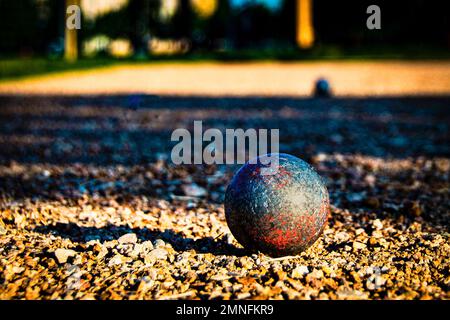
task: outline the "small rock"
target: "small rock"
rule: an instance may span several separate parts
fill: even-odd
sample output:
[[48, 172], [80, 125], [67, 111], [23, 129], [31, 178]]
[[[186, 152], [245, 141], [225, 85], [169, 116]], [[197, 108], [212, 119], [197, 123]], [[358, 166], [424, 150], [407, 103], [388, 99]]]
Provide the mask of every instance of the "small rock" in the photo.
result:
[[236, 299], [240, 300], [247, 299], [252, 296], [251, 295], [251, 294], [247, 292], [242, 292], [244, 293], [240, 293], [236, 295]]
[[81, 255], [77, 255], [74, 260], [73, 263], [75, 265], [81, 265], [83, 262], [82, 256]]
[[368, 299], [368, 293], [366, 293], [358, 290], [342, 289], [344, 290], [339, 289], [336, 293], [339, 299], [357, 300], [364, 299]]
[[371, 266], [370, 266], [366, 268], [365, 273], [368, 275], [370, 275], [374, 273], [374, 268]]
[[134, 247], [129, 254], [130, 257], [135, 259], [139, 257], [140, 253], [143, 251], [144, 247], [142, 244], [138, 244], [138, 243], [134, 245]]
[[376, 246], [378, 243], [378, 241], [376, 237], [370, 237], [369, 240], [369, 244], [372, 246]]
[[253, 259], [246, 257], [241, 257], [239, 260], [239, 264], [242, 268], [247, 269], [251, 269], [253, 266]]
[[368, 174], [364, 179], [366, 183], [368, 183], [370, 185], [374, 185], [376, 181], [376, 177], [374, 175], [370, 174]]
[[161, 239], [156, 239], [153, 244], [154, 248], [161, 248], [165, 247], [165, 242]]
[[228, 233], [226, 236], [226, 240], [227, 244], [231, 245], [233, 244], [233, 240], [234, 238], [231, 233]]
[[291, 277], [296, 279], [301, 278], [305, 275], [309, 273], [309, 270], [307, 266], [301, 265], [302, 266], [297, 266], [296, 268], [292, 270], [291, 275]]
[[192, 201], [188, 201], [186, 205], [186, 209], [192, 209], [197, 207], [197, 203]]
[[354, 250], [358, 250], [365, 249], [366, 248], [366, 244], [356, 241], [354, 241], [353, 244], [353, 248]]
[[361, 282], [361, 279], [359, 274], [357, 274], [359, 273], [355, 271], [351, 271], [351, 273], [350, 273], [354, 281], [357, 283]]
[[59, 263], [66, 263], [69, 257], [72, 257], [76, 255], [77, 253], [76, 251], [68, 249], [64, 249], [60, 248], [55, 250], [55, 255]]
[[332, 275], [333, 274], [333, 270], [328, 266], [323, 266], [322, 269], [323, 273], [328, 276]]
[[350, 202], [359, 202], [363, 200], [364, 198], [364, 194], [362, 193], [348, 193], [346, 196], [347, 200]]
[[164, 210], [169, 208], [170, 206], [169, 202], [168, 202], [165, 200], [159, 200], [157, 204], [159, 208]]
[[152, 242], [147, 240], [142, 243], [142, 250], [148, 252], [154, 249], [154, 247], [152, 243]]
[[203, 188], [194, 183], [190, 183], [192, 184], [182, 186], [182, 189], [186, 196], [197, 197], [202, 197], [206, 195], [207, 193], [206, 189]]
[[166, 259], [168, 254], [167, 250], [166, 250], [162, 248], [156, 248], [147, 254], [144, 259], [145, 259], [146, 263], [151, 261], [160, 260], [164, 260]]
[[19, 267], [15, 266], [12, 268], [12, 272], [16, 274], [18, 274], [22, 273], [25, 269], [24, 267]]
[[322, 270], [315, 269], [310, 273], [311, 277], [316, 279], [320, 279], [324, 277], [324, 274]]
[[86, 235], [88, 236], [84, 236], [86, 237], [84, 238], [88, 245], [90, 245], [92, 243], [101, 241], [101, 237], [97, 235]]
[[118, 239], [118, 242], [121, 244], [133, 244], [137, 242], [137, 237], [135, 233], [129, 233], [122, 236]]
[[128, 261], [132, 260], [119, 254], [117, 254], [112, 258], [111, 258], [108, 264], [109, 267], [125, 263], [130, 262]]
[[118, 243], [118, 241], [117, 240], [113, 240], [111, 241], [107, 241], [103, 243], [103, 246], [108, 249], [111, 249], [116, 247]]
[[222, 281], [227, 280], [231, 278], [233, 278], [227, 274], [226, 275], [222, 274], [216, 274], [218, 275], [214, 275], [210, 277], [210, 280], [218, 281]]
[[382, 223], [379, 219], [375, 219], [372, 224], [375, 229], [377, 230], [381, 230], [383, 228], [383, 224]]
[[104, 258], [108, 253], [108, 248], [107, 250], [106, 246], [101, 246], [99, 252], [97, 256], [97, 260], [98, 258], [99, 260]]
[[349, 240], [350, 236], [347, 232], [343, 231], [336, 233], [335, 238], [338, 242], [347, 242], [345, 241]]
[[318, 162], [322, 162], [326, 160], [327, 160], [327, 155], [324, 153], [318, 153], [315, 157], [315, 161]]
[[368, 290], [373, 290], [377, 289], [381, 287], [386, 283], [386, 278], [385, 280], [382, 276], [374, 274], [369, 277], [366, 282], [366, 286]]
[[372, 233], [372, 238], [374, 238], [378, 239], [383, 238], [383, 233], [379, 230], [374, 230]]

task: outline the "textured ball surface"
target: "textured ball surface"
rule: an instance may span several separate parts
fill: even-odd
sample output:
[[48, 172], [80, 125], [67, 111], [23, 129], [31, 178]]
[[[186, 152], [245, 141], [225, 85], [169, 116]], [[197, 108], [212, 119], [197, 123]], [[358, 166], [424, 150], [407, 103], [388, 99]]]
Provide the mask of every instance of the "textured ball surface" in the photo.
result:
[[261, 169], [269, 167], [262, 158], [269, 155], [259, 156], [256, 164], [247, 163], [240, 168], [233, 178], [226, 191], [225, 200], [225, 212], [228, 225], [235, 238], [246, 248], [252, 250], [258, 250], [272, 256], [295, 255], [306, 249], [315, 242], [320, 235], [325, 225], [329, 212], [329, 196], [326, 187], [321, 178], [310, 165], [298, 158], [287, 154], [279, 154], [278, 170], [273, 175], [261, 175]]

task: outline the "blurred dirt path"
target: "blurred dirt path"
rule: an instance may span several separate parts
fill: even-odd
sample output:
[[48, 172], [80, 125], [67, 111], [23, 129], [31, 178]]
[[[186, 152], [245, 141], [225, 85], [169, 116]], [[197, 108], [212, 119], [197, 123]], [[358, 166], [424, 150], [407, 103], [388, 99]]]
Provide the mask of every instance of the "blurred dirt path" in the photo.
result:
[[342, 61], [338, 62], [303, 62], [287, 63], [267, 62], [226, 64], [222, 63], [189, 63], [137, 64], [126, 64], [114, 67], [61, 73], [0, 82], [0, 94], [123, 94], [132, 93], [218, 96], [229, 95], [306, 96], [311, 94], [314, 82], [318, 77], [326, 77], [330, 82], [336, 95], [341, 96], [369, 96], [416, 95], [450, 95], [450, 61], [428, 62], [413, 61], [407, 62], [392, 61], [352, 62]]

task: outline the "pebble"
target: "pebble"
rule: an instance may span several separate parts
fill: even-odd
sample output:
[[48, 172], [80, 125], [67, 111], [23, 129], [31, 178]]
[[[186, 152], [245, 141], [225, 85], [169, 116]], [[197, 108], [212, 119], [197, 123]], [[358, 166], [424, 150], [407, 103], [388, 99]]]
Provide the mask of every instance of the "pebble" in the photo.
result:
[[167, 258], [168, 254], [167, 250], [166, 250], [162, 248], [156, 248], [148, 253], [145, 257], [145, 259], [150, 261], [159, 260], [159, 259], [164, 260]]
[[350, 235], [347, 232], [343, 231], [341, 232], [339, 232], [335, 234], [335, 239], [340, 242], [345, 242], [349, 240], [350, 239]]
[[365, 178], [365, 182], [372, 186], [375, 184], [376, 180], [376, 176], [372, 174], [367, 174]]
[[378, 241], [376, 237], [373, 236], [369, 238], [369, 244], [372, 246], [374, 246], [378, 244]]
[[154, 247], [151, 241], [147, 240], [147, 241], [142, 242], [142, 249], [147, 252], [153, 250], [154, 248]]
[[383, 228], [383, 224], [382, 223], [379, 219], [375, 219], [372, 223], [373, 227], [377, 230], [381, 230]]
[[315, 157], [315, 161], [319, 162], [323, 162], [327, 160], [327, 155], [324, 153], [318, 153]]
[[191, 184], [182, 186], [182, 189], [186, 196], [197, 197], [202, 197], [206, 195], [207, 193], [206, 189], [197, 185], [198, 184], [193, 183]]
[[362, 193], [348, 193], [346, 196], [347, 200], [351, 202], [359, 202], [363, 200], [364, 198], [364, 194]]
[[354, 241], [353, 244], [353, 249], [356, 250], [361, 250], [366, 248], [366, 244], [356, 241]]
[[356, 300], [367, 299], [368, 297], [368, 293], [360, 291], [361, 290], [342, 289], [343, 290], [339, 290], [336, 292], [338, 299], [345, 300]]
[[320, 279], [324, 277], [324, 275], [323, 271], [318, 269], [314, 269], [309, 275], [310, 276], [313, 278]]
[[301, 265], [302, 266], [297, 266], [296, 268], [292, 270], [291, 275], [292, 278], [297, 279], [301, 278], [305, 275], [309, 273], [309, 270], [307, 266]]
[[166, 244], [165, 243], [162, 239], [156, 239], [153, 244], [153, 247], [156, 248], [161, 248], [165, 247]]
[[121, 244], [133, 244], [137, 242], [137, 237], [135, 233], [129, 233], [122, 236], [118, 239], [118, 242]]
[[100, 246], [100, 248], [99, 253], [98, 253], [96, 258], [100, 260], [104, 258], [108, 253], [108, 250], [106, 246]]
[[386, 281], [382, 276], [374, 274], [369, 277], [366, 282], [366, 286], [368, 290], [375, 290], [381, 288], [386, 282]]
[[73, 250], [67, 249], [62, 249], [60, 248], [55, 250], [55, 255], [59, 263], [66, 263], [68, 259], [68, 258], [73, 257], [77, 254], [77, 252]]
[[131, 259], [119, 254], [117, 254], [113, 257], [112, 257], [108, 263], [108, 266], [111, 267], [116, 265], [120, 265], [131, 261]]
[[251, 269], [253, 266], [253, 259], [248, 257], [241, 257], [239, 260], [239, 264], [242, 268], [247, 269]]

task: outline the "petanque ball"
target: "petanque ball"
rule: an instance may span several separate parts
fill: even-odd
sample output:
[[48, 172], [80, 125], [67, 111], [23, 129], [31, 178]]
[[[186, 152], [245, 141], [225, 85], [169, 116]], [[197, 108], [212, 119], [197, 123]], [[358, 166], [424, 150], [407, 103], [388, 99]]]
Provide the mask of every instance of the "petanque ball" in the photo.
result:
[[[226, 191], [225, 198], [225, 212], [228, 225], [232, 233], [239, 243], [249, 250], [262, 252], [271, 256], [281, 256], [298, 254], [309, 247], [317, 240], [324, 228], [329, 214], [329, 197], [327, 189], [322, 179], [308, 163], [294, 156], [286, 154], [269, 154], [258, 157], [256, 162], [244, 164], [234, 176]], [[274, 174], [262, 174], [264, 168], [269, 168], [266, 159], [275, 155], [278, 155], [278, 164]]]
[[331, 97], [332, 94], [331, 89], [329, 82], [325, 79], [323, 78], [321, 78], [316, 81], [315, 86], [314, 92], [314, 96], [320, 98], [326, 98]]

